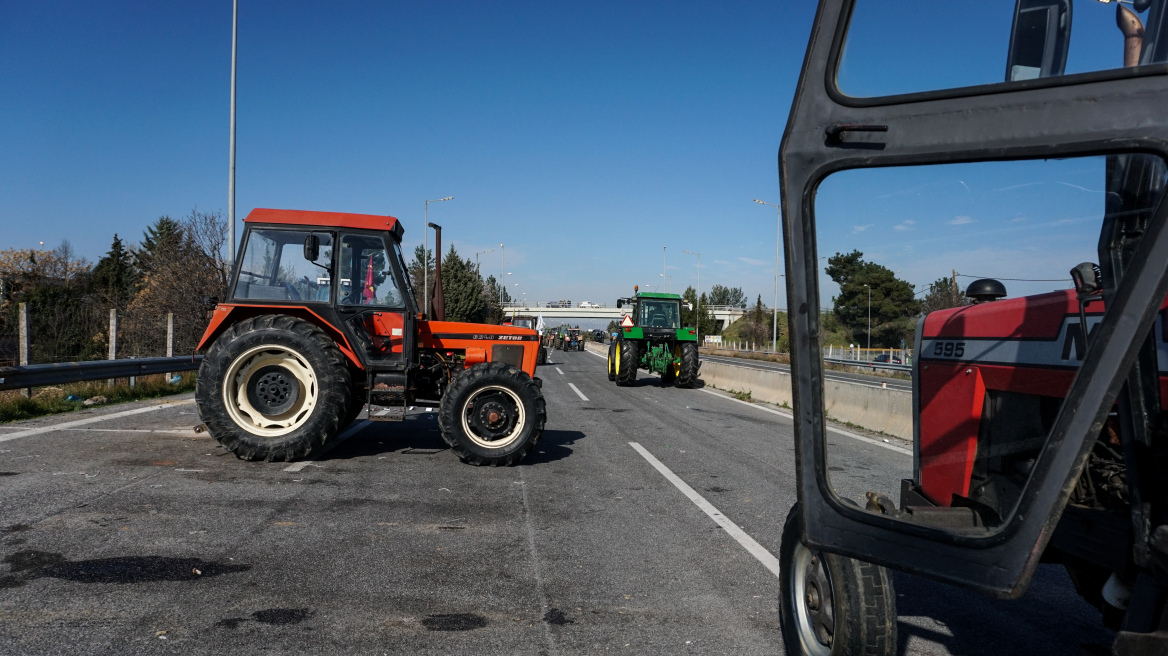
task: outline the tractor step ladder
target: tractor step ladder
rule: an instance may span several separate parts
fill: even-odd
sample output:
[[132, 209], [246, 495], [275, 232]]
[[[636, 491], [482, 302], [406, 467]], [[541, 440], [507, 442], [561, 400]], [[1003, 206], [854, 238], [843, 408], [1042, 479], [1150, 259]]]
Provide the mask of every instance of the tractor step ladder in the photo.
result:
[[368, 419], [375, 421], [403, 421], [406, 416], [406, 386], [407, 382], [405, 373], [378, 373], [371, 376], [368, 399]]

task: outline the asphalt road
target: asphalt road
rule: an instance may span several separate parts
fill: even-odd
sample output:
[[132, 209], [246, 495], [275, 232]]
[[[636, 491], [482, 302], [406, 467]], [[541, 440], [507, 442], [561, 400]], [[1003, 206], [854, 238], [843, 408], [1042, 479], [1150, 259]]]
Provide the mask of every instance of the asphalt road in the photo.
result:
[[[666, 388], [646, 375], [632, 388], [617, 388], [605, 378], [603, 359], [589, 352], [552, 353], [553, 364], [540, 368], [550, 418], [536, 454], [518, 467], [494, 469], [464, 466], [443, 446], [433, 417], [419, 414], [399, 423], [362, 423], [336, 448], [308, 463], [250, 463], [238, 460], [192, 429], [199, 422], [188, 397], [162, 406], [136, 403], [0, 427], [0, 654], [234, 653], [503, 654], [781, 654], [777, 609], [778, 583], [766, 557], [777, 554], [782, 521], [795, 499], [791, 427], [786, 416], [709, 391]], [[1112, 639], [1057, 566], [1043, 566], [1029, 593], [1020, 601], [1003, 602], [911, 577], [896, 575], [903, 654], [1072, 654], [1080, 643], [1108, 643]], [[893, 485], [912, 465], [901, 446], [832, 433], [834, 485], [848, 496]], [[666, 470], [759, 545], [751, 552], [666, 477]]]
[[[869, 385], [877, 387], [886, 387], [912, 392], [912, 381], [910, 380], [827, 369], [824, 374], [826, 379]], [[747, 358], [707, 355], [703, 353], [700, 359], [754, 368], [790, 372], [790, 366], [785, 364]]]

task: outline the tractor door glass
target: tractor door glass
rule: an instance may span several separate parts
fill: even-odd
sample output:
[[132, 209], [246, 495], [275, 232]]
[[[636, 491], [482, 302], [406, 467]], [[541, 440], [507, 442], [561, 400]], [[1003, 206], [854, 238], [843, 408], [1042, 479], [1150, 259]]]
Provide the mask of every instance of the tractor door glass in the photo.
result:
[[639, 326], [649, 328], [663, 328], [676, 330], [679, 326], [679, 305], [678, 301], [644, 299], [640, 301], [640, 315]]
[[341, 241], [339, 275], [340, 280], [339, 293], [340, 303], [347, 305], [365, 305], [395, 308], [404, 308], [404, 298], [398, 285], [389, 254], [384, 242], [380, 237], [360, 235], [345, 235]]
[[[1077, 295], [1069, 271], [1083, 262], [1097, 262], [1101, 230], [1140, 231], [1161, 198], [1166, 176], [1164, 162], [1144, 154], [1081, 158], [858, 169], [835, 172], [820, 183], [815, 198], [814, 221], [818, 254], [825, 411], [835, 428], [825, 433], [826, 470], [834, 493], [875, 510], [888, 504], [867, 494], [885, 495], [901, 519], [982, 532], [999, 527], [1014, 511], [1090, 343], [1090, 334], [1106, 315], [1101, 294]], [[1101, 509], [1124, 503], [1126, 490], [1115, 425], [1101, 433], [1085, 477], [1071, 502]], [[902, 479], [913, 480], [911, 493], [903, 495]], [[1163, 334], [1156, 341], [1168, 353]]]
[[406, 264], [401, 250], [400, 243], [394, 243], [392, 247], [393, 254], [396, 259], [397, 265], [402, 273], [402, 278], [405, 288], [405, 296], [408, 303], [414, 303], [415, 296], [409, 274], [409, 270]]
[[[300, 302], [328, 302], [330, 298], [333, 240], [332, 233], [287, 230], [253, 229], [249, 231], [240, 265], [239, 276], [234, 292], [234, 299]], [[314, 262], [304, 258], [304, 242], [311, 233], [319, 239], [318, 257]]]
[[1161, 43], [1165, 31], [1164, 0], [1138, 1], [1134, 3], [1054, 0], [987, 0], [920, 3], [889, 2], [885, 0], [856, 0], [840, 56], [836, 82], [841, 93], [854, 97], [876, 97], [941, 90], [1107, 70], [1165, 61], [1168, 43]]

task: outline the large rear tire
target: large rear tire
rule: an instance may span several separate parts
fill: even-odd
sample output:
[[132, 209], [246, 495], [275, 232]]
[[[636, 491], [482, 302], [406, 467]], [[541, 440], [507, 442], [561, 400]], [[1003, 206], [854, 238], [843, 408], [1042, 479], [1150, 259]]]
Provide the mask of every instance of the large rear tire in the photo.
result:
[[346, 360], [331, 338], [312, 323], [290, 316], [273, 314], [246, 319], [230, 327], [216, 340], [200, 366], [195, 395], [201, 418], [211, 436], [239, 457], [246, 460], [287, 461], [304, 457], [334, 437], [351, 410], [352, 381]]
[[631, 340], [627, 341], [622, 339], [617, 342], [616, 351], [616, 382], [618, 386], [631, 386], [635, 383], [637, 371], [640, 362], [639, 343]]
[[797, 503], [789, 513], [782, 534], [780, 549], [780, 622], [786, 655], [791, 656], [895, 656], [897, 647], [895, 594], [890, 576], [885, 568], [858, 560], [808, 549], [801, 541], [803, 526], [801, 504]]
[[700, 367], [699, 354], [696, 342], [683, 342], [679, 344], [680, 359], [680, 363], [677, 368], [676, 386], [684, 388], [692, 388], [697, 381]]
[[537, 356], [537, 365], [547, 365], [547, 351], [546, 347], [540, 346]]
[[512, 365], [498, 362], [476, 364], [456, 376], [443, 396], [439, 413], [439, 426], [442, 437], [463, 462], [475, 465], [507, 466], [516, 464], [532, 451], [541, 436], [546, 419], [546, 406], [540, 388], [531, 376]]
[[616, 381], [617, 377], [617, 365], [613, 354], [617, 349], [617, 342], [609, 342], [609, 381]]

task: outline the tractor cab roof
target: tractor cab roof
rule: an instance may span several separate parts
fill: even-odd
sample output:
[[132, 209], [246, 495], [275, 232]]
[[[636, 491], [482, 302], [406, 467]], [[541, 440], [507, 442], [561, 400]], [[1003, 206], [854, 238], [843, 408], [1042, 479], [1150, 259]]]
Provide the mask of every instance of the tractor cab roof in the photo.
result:
[[676, 294], [668, 293], [640, 292], [635, 296], [638, 298], [666, 299], [681, 300], [681, 296]]
[[284, 224], [298, 226], [316, 226], [385, 231], [393, 232], [399, 240], [405, 230], [394, 216], [330, 212], [257, 208], [252, 210], [244, 220], [247, 223]]

